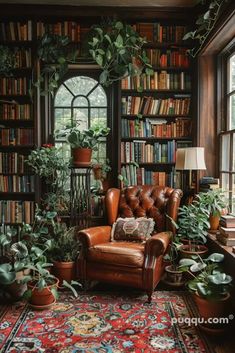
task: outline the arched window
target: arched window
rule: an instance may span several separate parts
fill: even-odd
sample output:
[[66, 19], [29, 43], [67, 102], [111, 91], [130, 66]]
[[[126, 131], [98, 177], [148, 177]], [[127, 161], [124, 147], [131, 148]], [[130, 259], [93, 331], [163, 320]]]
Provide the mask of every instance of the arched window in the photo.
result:
[[[93, 78], [81, 75], [70, 78], [64, 81], [59, 88], [56, 94], [54, 102], [54, 126], [55, 130], [59, 130], [65, 127], [75, 123], [83, 130], [88, 128], [97, 126], [106, 127], [107, 125], [107, 97], [105, 92], [101, 85]], [[98, 151], [93, 151], [92, 158], [94, 162], [103, 164], [106, 159], [106, 138], [103, 138], [98, 147]], [[69, 145], [65, 139], [56, 138], [55, 143], [56, 146], [62, 146], [63, 153], [64, 157], [69, 159], [71, 155]]]

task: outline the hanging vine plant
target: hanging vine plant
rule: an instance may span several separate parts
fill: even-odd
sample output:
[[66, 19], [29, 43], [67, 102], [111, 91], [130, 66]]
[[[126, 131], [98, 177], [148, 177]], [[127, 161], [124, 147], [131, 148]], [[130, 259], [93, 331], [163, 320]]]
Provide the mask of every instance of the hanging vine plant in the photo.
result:
[[106, 24], [93, 26], [91, 30], [90, 35], [91, 40], [88, 42], [89, 52], [94, 60], [103, 70], [100, 76], [100, 83], [105, 86], [109, 86], [114, 82], [128, 76], [133, 76], [144, 72], [149, 75], [153, 73], [153, 69], [145, 52], [143, 46], [146, 42], [130, 25], [117, 21]]
[[[76, 59], [78, 55], [78, 51], [70, 48], [70, 40], [67, 36], [63, 36], [52, 34], [46, 33], [41, 39], [38, 48], [37, 53], [38, 57], [42, 64], [42, 68], [37, 82], [34, 83], [35, 86], [40, 88], [40, 94], [45, 95], [49, 93], [53, 96], [55, 89], [59, 86], [59, 82], [68, 70], [68, 65], [71, 63], [76, 63]], [[45, 90], [44, 83], [47, 77], [48, 83]]]
[[[202, 48], [208, 37], [215, 26], [220, 15], [222, 9], [224, 5], [229, 0], [216, 0], [212, 1], [206, 1], [208, 4], [207, 10], [197, 18], [196, 24], [197, 28], [196, 29], [185, 34], [185, 35], [182, 40], [186, 40], [190, 39], [197, 42], [196, 46], [188, 51], [189, 53], [192, 57], [196, 57]], [[201, 0], [201, 3], [204, 4], [206, 0]]]

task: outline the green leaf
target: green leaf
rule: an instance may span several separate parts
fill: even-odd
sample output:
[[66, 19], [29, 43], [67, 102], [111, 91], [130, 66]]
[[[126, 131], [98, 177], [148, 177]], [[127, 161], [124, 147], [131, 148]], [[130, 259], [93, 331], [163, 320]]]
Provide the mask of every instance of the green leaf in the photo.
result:
[[190, 268], [190, 271], [193, 273], [198, 272], [204, 269], [207, 265], [204, 263], [195, 263], [197, 264], [193, 264]]
[[95, 56], [95, 59], [97, 63], [101, 68], [103, 64], [103, 57], [99, 54]]
[[208, 20], [210, 17], [210, 10], [209, 10], [204, 14], [203, 18], [206, 20]]
[[122, 47], [123, 45], [123, 39], [121, 35], [119, 34], [116, 39], [115, 43], [114, 44], [118, 47]]
[[117, 23], [116, 21], [115, 27], [116, 29], [121, 30], [122, 30], [124, 26], [123, 26], [122, 22], [118, 21]]
[[105, 34], [104, 37], [109, 43], [110, 44], [112, 45], [112, 42], [110, 36], [107, 34]]
[[50, 287], [50, 290], [52, 294], [56, 301], [58, 299], [59, 295], [56, 287], [52, 287], [51, 289]]
[[219, 263], [223, 261], [224, 259], [224, 255], [220, 253], [214, 253], [212, 254], [208, 257], [207, 257], [206, 261], [210, 261], [212, 262]]
[[68, 281], [63, 280], [63, 284], [62, 282], [63, 287], [65, 287], [71, 290], [75, 297], [77, 298], [78, 296], [78, 294], [76, 290], [72, 285], [67, 282]]
[[108, 71], [104, 70], [100, 75], [99, 80], [101, 84], [103, 84], [107, 81], [108, 77]]
[[179, 262], [179, 265], [182, 266], [189, 266], [197, 264], [197, 262], [195, 260], [191, 259], [183, 258], [185, 259], [181, 259]]

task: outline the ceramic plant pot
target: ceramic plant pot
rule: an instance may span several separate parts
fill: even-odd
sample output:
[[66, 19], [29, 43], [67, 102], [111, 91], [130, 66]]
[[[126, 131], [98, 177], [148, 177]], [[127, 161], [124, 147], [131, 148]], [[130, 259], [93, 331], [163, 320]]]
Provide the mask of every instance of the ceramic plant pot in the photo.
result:
[[59, 285], [62, 285], [63, 281], [64, 280], [65, 280], [69, 283], [73, 280], [75, 279], [75, 262], [64, 262], [54, 261], [53, 264], [53, 273], [55, 276], [55, 277], [59, 279]]
[[208, 252], [208, 248], [204, 245], [199, 245], [193, 246], [193, 251], [190, 247], [190, 245], [181, 245], [179, 249], [181, 259], [182, 258], [194, 258], [192, 257], [196, 255], [200, 255], [202, 258], [205, 257]]
[[55, 298], [51, 291], [52, 288], [56, 288], [57, 289], [59, 284], [59, 280], [56, 278], [53, 284], [49, 285], [41, 290], [40, 290], [34, 286], [36, 285], [32, 282], [29, 282], [28, 285], [28, 290], [29, 288], [32, 292], [32, 294], [29, 303], [36, 307], [43, 308], [44, 306], [47, 307], [55, 302]]
[[88, 148], [73, 148], [72, 150], [73, 164], [76, 166], [81, 167], [90, 166], [91, 162], [92, 149]]

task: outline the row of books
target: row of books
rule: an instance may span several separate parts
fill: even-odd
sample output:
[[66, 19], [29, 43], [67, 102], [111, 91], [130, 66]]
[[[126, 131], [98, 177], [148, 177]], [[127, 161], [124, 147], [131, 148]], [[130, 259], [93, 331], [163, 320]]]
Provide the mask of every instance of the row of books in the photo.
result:
[[150, 63], [154, 66], [165, 67], [188, 68], [189, 68], [190, 64], [190, 62], [189, 57], [187, 53], [187, 49], [182, 48], [180, 49], [169, 49], [165, 50], [161, 49], [153, 49], [147, 48], [146, 50], [146, 54], [149, 59]]
[[173, 171], [169, 172], [171, 173], [162, 172], [147, 170], [144, 168], [139, 168], [132, 164], [128, 164], [130, 165], [122, 166], [121, 170], [121, 174], [128, 183], [130, 185], [156, 185], [174, 187], [175, 183], [175, 172]]
[[15, 104], [9, 104], [5, 103], [0, 105], [0, 119], [5, 120], [30, 120], [31, 118], [31, 106], [28, 104], [21, 104], [23, 105]]
[[137, 141], [129, 142], [121, 142], [121, 163], [129, 163], [133, 162], [140, 163], [175, 163], [176, 145], [175, 140], [171, 141], [167, 141], [167, 143], [162, 143], [156, 142], [152, 144], [148, 143], [145, 141], [141, 141]]
[[152, 42], [156, 42], [160, 43], [165, 42], [169, 42], [176, 43], [182, 41], [183, 37], [184, 36], [186, 32], [186, 28], [185, 26], [175, 25], [163, 25], [160, 23], [157, 22], [153, 23], [137, 23], [136, 25], [136, 29], [140, 36], [145, 37], [147, 41]]
[[31, 86], [31, 80], [25, 77], [18, 78], [8, 77], [9, 78], [4, 77], [2, 78], [0, 78], [0, 95], [24, 95], [28, 94], [29, 90]]
[[25, 176], [12, 175], [10, 176], [0, 175], [0, 192], [33, 192], [35, 191], [34, 182], [34, 176], [32, 175], [23, 175]]
[[148, 75], [144, 74], [131, 77], [130, 76], [123, 79], [121, 83], [121, 89], [137, 89], [140, 87], [145, 90], [191, 90], [191, 79], [190, 75], [184, 72], [176, 73], [170, 73], [166, 71], [160, 71], [162, 72], [155, 71], [153, 75]]
[[16, 152], [0, 152], [0, 174], [26, 174], [30, 172], [30, 169], [25, 162], [25, 161], [28, 157], [25, 155], [20, 154]]
[[167, 123], [167, 120], [163, 119], [149, 118], [137, 120], [121, 118], [121, 133], [123, 138], [136, 137], [150, 137], [165, 138], [163, 137], [170, 138], [178, 138], [191, 136], [191, 127], [192, 123], [190, 119], [176, 118], [174, 122]]
[[21, 20], [23, 21], [12, 22], [14, 21], [6, 22], [1, 22], [0, 25], [0, 41], [31, 41], [32, 39], [32, 22], [31, 20], [25, 21]]
[[47, 23], [39, 21], [38, 23], [37, 21], [37, 36], [38, 38], [42, 37], [45, 33], [49, 33], [62, 36], [67, 36], [69, 37], [71, 41], [78, 42], [81, 40], [81, 28], [80, 23], [78, 23], [74, 21], [65, 21], [53, 23]]
[[155, 99], [154, 97], [148, 96], [143, 97], [137, 96], [130, 96], [126, 97], [122, 97], [121, 102], [122, 114], [129, 115], [143, 114], [144, 115], [188, 115], [190, 108], [190, 97], [178, 99], [171, 98], [165, 99]]
[[24, 223], [22, 222], [29, 224], [33, 222], [34, 216], [34, 202], [32, 201], [21, 201], [5, 200], [1, 200], [0, 203], [0, 223]]
[[17, 48], [17, 49], [15, 52], [15, 68], [28, 68], [32, 67], [32, 62], [31, 49], [21, 49]]
[[209, 190], [218, 189], [219, 187], [219, 179], [217, 178], [212, 177], [208, 176], [205, 176], [201, 178], [199, 182], [199, 191], [202, 192], [208, 192]]
[[33, 145], [34, 139], [33, 133], [33, 129], [29, 128], [16, 128], [18, 129], [12, 128], [0, 128], [0, 144], [1, 146], [18, 145]]

